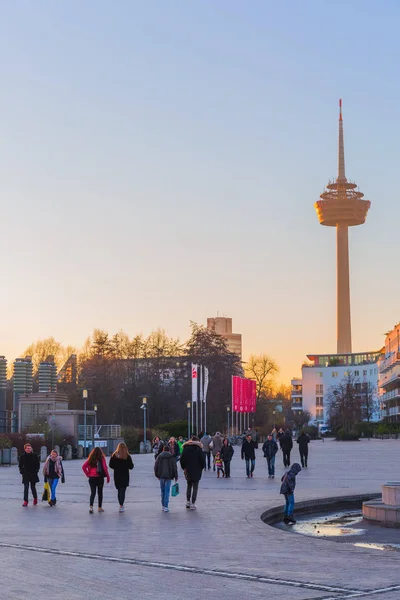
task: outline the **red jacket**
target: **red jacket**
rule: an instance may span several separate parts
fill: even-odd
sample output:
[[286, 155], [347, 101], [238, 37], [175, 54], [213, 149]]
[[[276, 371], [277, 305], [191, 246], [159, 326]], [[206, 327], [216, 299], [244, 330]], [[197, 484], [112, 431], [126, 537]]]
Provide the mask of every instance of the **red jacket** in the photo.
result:
[[[100, 476], [97, 470], [97, 464], [94, 466], [90, 466], [88, 461], [87, 459], [83, 465], [82, 464], [82, 469], [85, 474], [88, 478], [95, 478]], [[107, 466], [106, 461], [104, 455], [102, 458], [103, 473], [104, 471], [106, 478], [107, 476], [107, 483], [111, 482], [110, 481], [110, 477]]]

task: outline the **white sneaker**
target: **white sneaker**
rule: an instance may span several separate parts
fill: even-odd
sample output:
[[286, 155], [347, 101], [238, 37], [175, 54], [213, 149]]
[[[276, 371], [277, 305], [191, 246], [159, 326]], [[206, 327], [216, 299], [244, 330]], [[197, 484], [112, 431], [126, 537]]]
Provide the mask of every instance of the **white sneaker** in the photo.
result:
[[168, 507], [164, 507], [164, 512], [169, 512], [169, 508]]
[[196, 504], [190, 504], [190, 510], [197, 510], [196, 506], [194, 505]]
[[125, 511], [124, 506], [120, 506], [119, 511], [119, 513], [124, 513]]
[[189, 509], [191, 508], [191, 504], [190, 501], [187, 501], [186, 504], [186, 508]]

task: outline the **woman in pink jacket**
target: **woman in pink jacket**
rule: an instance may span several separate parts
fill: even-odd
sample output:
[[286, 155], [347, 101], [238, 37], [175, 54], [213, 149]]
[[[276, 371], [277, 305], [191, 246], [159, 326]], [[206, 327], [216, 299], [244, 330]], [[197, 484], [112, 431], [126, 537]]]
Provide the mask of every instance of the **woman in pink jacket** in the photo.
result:
[[89, 480], [90, 489], [91, 489], [89, 513], [93, 514], [93, 505], [97, 490], [98, 498], [98, 512], [104, 512], [102, 506], [103, 494], [104, 478], [107, 477], [107, 483], [111, 482], [104, 454], [99, 447], [95, 447], [91, 452], [86, 462], [82, 465], [82, 469]]

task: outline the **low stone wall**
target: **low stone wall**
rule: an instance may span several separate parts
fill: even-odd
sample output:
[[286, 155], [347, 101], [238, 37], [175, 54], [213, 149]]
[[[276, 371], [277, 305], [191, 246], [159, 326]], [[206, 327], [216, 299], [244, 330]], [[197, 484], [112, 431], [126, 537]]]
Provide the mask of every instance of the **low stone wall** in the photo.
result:
[[[338, 510], [361, 508], [364, 502], [380, 498], [382, 494], [376, 493], [371, 494], [352, 495], [344, 496], [323, 498], [296, 502], [295, 507], [296, 515], [301, 514], [312, 514], [310, 513]], [[268, 525], [273, 525], [282, 519], [284, 504], [266, 510], [261, 516], [261, 520]]]

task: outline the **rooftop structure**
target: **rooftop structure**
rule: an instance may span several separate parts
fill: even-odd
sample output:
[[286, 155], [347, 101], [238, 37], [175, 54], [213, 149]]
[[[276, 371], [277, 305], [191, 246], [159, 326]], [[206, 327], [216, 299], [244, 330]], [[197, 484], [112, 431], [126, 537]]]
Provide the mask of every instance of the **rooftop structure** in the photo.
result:
[[337, 354], [352, 353], [350, 302], [349, 256], [348, 241], [348, 227], [364, 224], [371, 202], [363, 199], [364, 195], [357, 189], [357, 184], [348, 181], [345, 174], [344, 140], [343, 133], [342, 102], [340, 99], [339, 129], [338, 176], [334, 182], [329, 182], [324, 193], [320, 195], [320, 200], [315, 203], [315, 207], [320, 224], [330, 227], [336, 227], [337, 237]]
[[379, 386], [381, 409], [383, 418], [387, 421], [396, 423], [400, 422], [400, 322], [390, 331], [386, 333], [384, 352], [381, 356], [379, 363]]
[[215, 331], [216, 333], [220, 335], [226, 340], [229, 351], [237, 355], [242, 359], [242, 335], [237, 333], [232, 333], [232, 318], [222, 317], [218, 316], [214, 318], [207, 318], [207, 329]]

